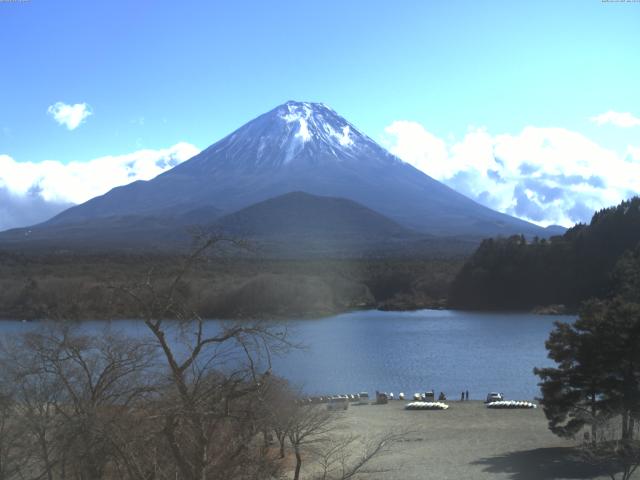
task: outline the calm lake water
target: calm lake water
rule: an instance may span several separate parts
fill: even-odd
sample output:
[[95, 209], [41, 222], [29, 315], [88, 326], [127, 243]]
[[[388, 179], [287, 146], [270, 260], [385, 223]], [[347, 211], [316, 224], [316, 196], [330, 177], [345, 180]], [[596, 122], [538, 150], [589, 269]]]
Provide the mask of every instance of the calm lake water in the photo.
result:
[[[503, 392], [509, 399], [532, 399], [538, 395], [537, 378], [532, 372], [534, 366], [547, 366], [553, 364], [547, 359], [544, 344], [555, 321], [572, 322], [575, 316], [545, 316], [517, 313], [485, 313], [439, 310], [422, 310], [413, 312], [360, 311], [319, 319], [282, 322], [294, 340], [307, 346], [302, 350], [294, 350], [285, 356], [273, 358], [274, 372], [289, 379], [309, 394], [336, 394], [369, 391], [371, 396], [376, 390], [409, 394], [432, 389], [445, 392], [449, 399], [459, 399], [461, 390], [469, 390], [471, 399], [483, 399], [489, 391]], [[0, 335], [38, 328], [38, 323], [24, 323], [8, 321], [0, 323]], [[135, 335], [145, 334], [145, 326], [136, 321], [113, 321], [116, 329]], [[100, 331], [105, 322], [84, 322], [83, 329]], [[217, 322], [211, 321], [211, 327], [215, 328]]]

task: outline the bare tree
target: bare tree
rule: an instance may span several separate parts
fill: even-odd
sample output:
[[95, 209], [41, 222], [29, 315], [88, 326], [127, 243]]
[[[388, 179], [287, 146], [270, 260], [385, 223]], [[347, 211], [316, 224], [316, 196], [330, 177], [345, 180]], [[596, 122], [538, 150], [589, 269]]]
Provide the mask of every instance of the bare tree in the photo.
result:
[[278, 452], [281, 459], [285, 458], [285, 451], [289, 429], [292, 425], [292, 421], [299, 407], [298, 401], [299, 395], [292, 389], [287, 381], [274, 375], [270, 377], [268, 381], [264, 383], [261, 392], [261, 401], [259, 407], [261, 410], [259, 414], [263, 431], [263, 437], [265, 437], [265, 448], [269, 444], [268, 439], [272, 432], [278, 443]]
[[295, 454], [296, 462], [293, 479], [298, 480], [300, 476], [305, 452], [313, 461], [312, 478], [319, 480], [345, 480], [372, 473], [374, 471], [379, 473], [385, 471], [381, 469], [365, 471], [372, 461], [386, 453], [395, 442], [409, 434], [407, 431], [390, 433], [367, 441], [358, 435], [343, 432], [343, 428], [340, 423], [341, 414], [329, 412], [323, 405], [298, 405], [290, 416], [287, 428], [287, 435]]
[[15, 403], [11, 393], [5, 390], [0, 392], [0, 480], [5, 480], [13, 478], [24, 468], [27, 463], [28, 459], [22, 455], [25, 438], [24, 432], [22, 426], [19, 421], [16, 421]]
[[289, 440], [295, 453], [296, 463], [293, 479], [299, 480], [303, 459], [303, 452], [305, 448], [317, 445], [328, 441], [330, 433], [335, 430], [334, 425], [334, 417], [325, 407], [318, 405], [303, 405], [296, 409], [293, 413], [290, 418], [289, 424], [286, 429]]
[[208, 478], [232, 478], [239, 475], [260, 475], [265, 472], [250, 471], [253, 467], [263, 469], [267, 463], [264, 456], [249, 448], [260, 429], [256, 416], [262, 386], [271, 373], [270, 364], [271, 350], [287, 347], [286, 335], [263, 323], [231, 322], [213, 325], [209, 330], [201, 317], [188, 306], [184, 278], [197, 262], [206, 260], [206, 253], [228, 239], [221, 237], [209, 237], [188, 257], [168, 288], [161, 290], [157, 288], [151, 272], [144, 283], [125, 288], [124, 292], [137, 303], [144, 322], [153, 336], [161, 352], [168, 370], [167, 401], [162, 402], [158, 416], [162, 422], [162, 433], [182, 478], [186, 480], [204, 480]]
[[23, 472], [26, 477], [53, 479], [57, 455], [60, 451], [60, 446], [53, 441], [60, 422], [57, 410], [61, 396], [62, 387], [53, 376], [44, 373], [40, 367], [41, 362], [24, 344], [21, 339], [13, 338], [3, 343], [1, 367], [3, 374], [2, 382], [13, 387], [12, 408], [15, 418], [22, 424], [23, 441], [20, 445], [20, 454], [29, 460], [29, 474]]
[[380, 437], [367, 442], [363, 445], [362, 439], [358, 435], [333, 436], [331, 442], [318, 452], [318, 458], [317, 462], [320, 466], [320, 473], [315, 476], [314, 480], [346, 480], [355, 478], [360, 475], [367, 475], [386, 472], [387, 470], [379, 468], [367, 470], [373, 460], [389, 452], [392, 445], [400, 439], [406, 436], [408, 432], [400, 433], [389, 433]]
[[118, 465], [120, 448], [117, 444], [117, 432], [135, 415], [136, 405], [154, 390], [153, 382], [149, 382], [155, 356], [153, 346], [105, 331], [103, 335], [93, 336], [82, 335], [69, 325], [57, 324], [36, 332], [32, 332], [14, 340], [12, 347], [4, 348], [3, 367], [15, 390], [15, 408], [30, 440], [23, 453], [31, 458], [28, 478], [65, 478], [70, 476], [80, 479], [96, 479], [107, 478], [113, 465]]

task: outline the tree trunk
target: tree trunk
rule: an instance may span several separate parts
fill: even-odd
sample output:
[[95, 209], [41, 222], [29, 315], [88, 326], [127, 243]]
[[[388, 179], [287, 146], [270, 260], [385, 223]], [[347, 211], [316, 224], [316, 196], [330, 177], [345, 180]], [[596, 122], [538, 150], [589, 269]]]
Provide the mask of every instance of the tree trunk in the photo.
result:
[[300, 471], [301, 469], [302, 459], [298, 446], [295, 446], [296, 465], [294, 475], [294, 479], [292, 480], [299, 480]]
[[202, 457], [201, 478], [201, 480], [206, 480], [206, 473], [208, 461], [208, 456], [207, 447], [208, 446], [204, 445]]
[[596, 417], [597, 413], [596, 404], [596, 394], [593, 392], [591, 400], [591, 413], [592, 417], [591, 426], [591, 442], [594, 447], [597, 443], [597, 432]]
[[53, 480], [53, 472], [52, 463], [50, 459], [49, 449], [46, 438], [47, 432], [46, 428], [39, 427], [35, 427], [35, 432], [37, 440], [37, 443], [40, 448], [40, 452], [45, 466], [46, 476], [47, 480]]
[[47, 446], [45, 437], [46, 433], [40, 432], [39, 439], [46, 470], [47, 480], [53, 480], [53, 475], [51, 463], [49, 456], [48, 446]]
[[163, 433], [166, 438], [174, 459], [177, 465], [176, 468], [176, 479], [178, 476], [178, 470], [180, 470], [180, 475], [186, 479], [194, 479], [194, 475], [188, 462], [178, 444], [175, 434], [174, 418], [168, 414], [165, 419], [165, 424], [163, 429]]
[[285, 458], [285, 442], [286, 438], [284, 437], [280, 438], [279, 437], [280, 451], [280, 459]]

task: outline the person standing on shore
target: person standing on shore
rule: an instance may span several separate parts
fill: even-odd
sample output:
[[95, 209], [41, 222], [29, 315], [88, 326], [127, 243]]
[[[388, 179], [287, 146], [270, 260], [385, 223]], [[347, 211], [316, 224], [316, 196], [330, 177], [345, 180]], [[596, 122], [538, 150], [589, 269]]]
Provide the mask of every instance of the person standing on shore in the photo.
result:
[[465, 398], [467, 402], [469, 399], [469, 392], [470, 391], [466, 390], [465, 395], [466, 398]]
[[463, 391], [461, 394], [461, 400], [459, 401], [464, 401], [465, 399], [465, 394]]

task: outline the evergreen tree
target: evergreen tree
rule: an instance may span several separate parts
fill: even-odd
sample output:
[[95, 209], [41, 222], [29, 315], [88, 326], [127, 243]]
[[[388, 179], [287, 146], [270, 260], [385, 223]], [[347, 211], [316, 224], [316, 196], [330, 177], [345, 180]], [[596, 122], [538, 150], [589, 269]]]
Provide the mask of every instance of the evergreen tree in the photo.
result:
[[[562, 304], [576, 310], [582, 302], [590, 298], [609, 298], [617, 286], [614, 269], [618, 260], [625, 257], [628, 268], [639, 276], [640, 251], [625, 253], [638, 247], [640, 240], [640, 197], [636, 197], [617, 206], [596, 212], [588, 226], [580, 224], [571, 228], [562, 236], [553, 237], [548, 241], [535, 238], [528, 243], [520, 236], [485, 240], [462, 268], [453, 283], [449, 296], [451, 305], [464, 308], [481, 309], [530, 309], [537, 306]], [[636, 279], [635, 288], [636, 294], [640, 296], [640, 279]]]
[[557, 363], [557, 368], [535, 368], [533, 372], [541, 378], [542, 405], [552, 432], [563, 437], [572, 437], [585, 427], [591, 428], [591, 441], [596, 443], [598, 435], [598, 425], [607, 412], [606, 392], [607, 374], [603, 360], [603, 352], [600, 346], [602, 325], [599, 321], [604, 305], [598, 302], [590, 302], [583, 310], [579, 319], [574, 324], [558, 323], [546, 343], [549, 357]]
[[590, 426], [592, 442], [597, 442], [597, 430], [601, 421], [612, 418], [620, 418], [621, 440], [634, 440], [635, 421], [640, 417], [640, 330], [640, 305], [618, 298], [611, 301], [591, 301], [585, 305], [578, 320], [573, 324], [557, 323], [546, 344], [550, 358], [557, 362], [557, 367], [533, 370], [541, 379], [542, 403], [551, 431], [561, 436], [573, 436], [586, 426]]

